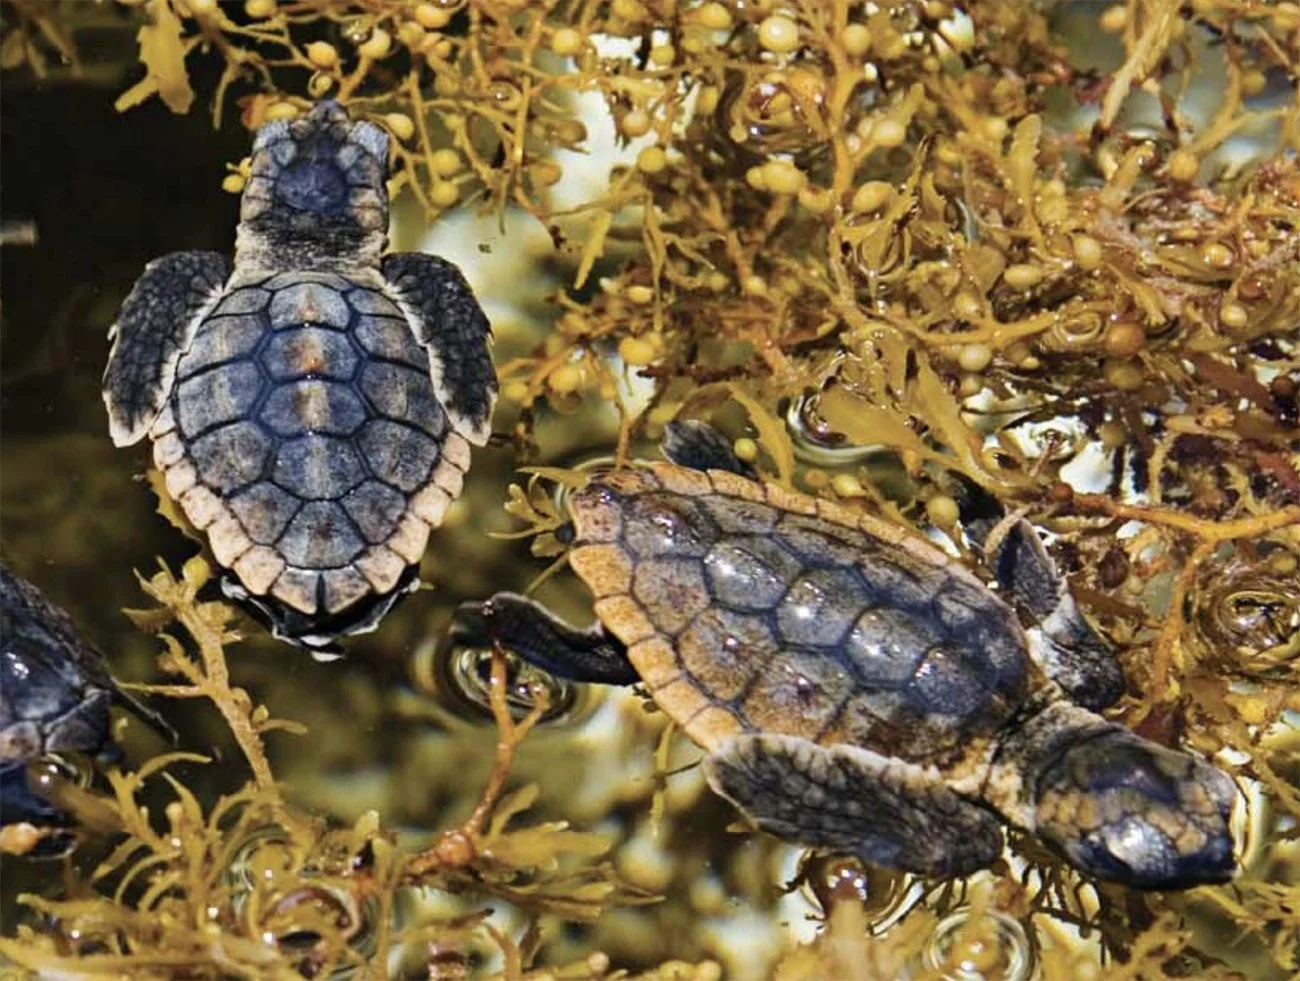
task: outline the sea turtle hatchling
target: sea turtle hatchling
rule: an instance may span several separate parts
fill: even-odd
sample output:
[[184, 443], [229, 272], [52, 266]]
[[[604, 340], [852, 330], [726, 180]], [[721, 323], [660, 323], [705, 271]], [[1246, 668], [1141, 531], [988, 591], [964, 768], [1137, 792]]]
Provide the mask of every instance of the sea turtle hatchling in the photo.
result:
[[110, 739], [109, 710], [112, 703], [124, 704], [162, 733], [175, 736], [168, 725], [157, 714], [121, 690], [108, 673], [100, 652], [82, 639], [69, 616], [46, 599], [34, 584], [20, 578], [0, 563], [0, 823], [10, 827], [24, 822], [40, 828], [66, 824], [69, 818], [34, 792], [27, 782], [26, 764], [49, 754], [78, 752], [114, 761], [120, 752]]
[[1230, 822], [1236, 787], [1226, 775], [1195, 756], [1156, 745], [1095, 713], [1121, 696], [1124, 682], [1111, 652], [1085, 621], [1030, 525], [1017, 519], [991, 557], [1002, 595], [941, 550], [881, 520], [754, 479], [717, 431], [693, 423], [673, 430], [664, 447], [670, 461], [602, 473], [567, 498], [574, 536], [569, 563], [594, 594], [598, 626], [583, 630], [565, 624], [531, 601], [507, 592], [459, 609], [451, 638], [462, 643], [497, 642], [543, 668], [578, 681], [644, 685], [653, 701], [707, 752], [702, 765], [709, 784], [760, 828], [788, 840], [859, 856], [869, 863], [938, 876], [964, 875], [994, 862], [1004, 849], [1000, 817], [1041, 837], [1084, 873], [1142, 888], [1178, 888], [1228, 880], [1236, 870]]
[[329, 649], [338, 636], [373, 629], [402, 594], [416, 585], [416, 569], [430, 534], [461, 489], [472, 446], [486, 443], [497, 384], [489, 352], [490, 326], [459, 270], [445, 259], [418, 253], [385, 254], [389, 213], [385, 183], [389, 138], [376, 124], [351, 119], [337, 102], [321, 102], [301, 119], [268, 123], [258, 131], [240, 209], [234, 261], [214, 252], [179, 252], [152, 261], [122, 305], [102, 387], [113, 441], [123, 447], [148, 434], [168, 492], [203, 532], [225, 573], [222, 589], [260, 612], [278, 637], [318, 651]]

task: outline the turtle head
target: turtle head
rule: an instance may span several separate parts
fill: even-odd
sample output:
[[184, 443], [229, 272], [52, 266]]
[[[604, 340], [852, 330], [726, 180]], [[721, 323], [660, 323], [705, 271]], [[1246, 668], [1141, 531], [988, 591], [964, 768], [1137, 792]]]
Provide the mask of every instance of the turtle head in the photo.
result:
[[338, 102], [326, 101], [316, 104], [305, 116], [291, 121], [276, 120], [261, 127], [254, 142], [250, 176], [242, 194], [236, 263], [266, 269], [328, 269], [342, 262], [350, 266], [377, 263], [384, 248], [389, 215], [386, 176], [389, 144], [387, 134], [372, 122], [352, 120]]
[[1237, 870], [1229, 818], [1236, 795], [1234, 784], [1225, 774], [1196, 757], [1151, 743], [1120, 727], [1108, 726], [1067, 743], [1040, 772], [1036, 784], [1036, 831], [1066, 854], [1073, 864], [1090, 875], [1140, 888], [1173, 889], [1228, 881]]

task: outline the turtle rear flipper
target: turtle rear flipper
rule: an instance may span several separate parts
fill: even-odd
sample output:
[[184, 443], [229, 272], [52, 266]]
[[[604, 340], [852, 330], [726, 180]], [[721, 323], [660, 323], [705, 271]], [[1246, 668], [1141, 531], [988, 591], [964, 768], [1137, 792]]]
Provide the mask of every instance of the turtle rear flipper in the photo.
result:
[[1009, 598], [1033, 621], [1027, 630], [1031, 656], [1074, 702], [1094, 711], [1113, 705], [1125, 692], [1125, 680], [1111, 647], [1085, 618], [1033, 526], [1023, 518], [1003, 519], [1001, 506], [982, 489], [964, 481], [961, 506], [963, 521], [970, 539], [986, 553], [986, 560], [1000, 585], [1008, 591]]
[[754, 468], [741, 460], [735, 453], [729, 440], [718, 430], [709, 424], [696, 420], [682, 420], [668, 423], [664, 428], [661, 451], [669, 461], [686, 468], [704, 471], [711, 469], [727, 471], [754, 480], [758, 475]]
[[[222, 577], [221, 588], [224, 595], [239, 602], [278, 639], [308, 650], [316, 661], [327, 662], [342, 657], [342, 649], [338, 643], [340, 638], [374, 631], [395, 605], [420, 587], [417, 565], [405, 567], [393, 588], [383, 593], [371, 593], [337, 612], [328, 612], [322, 594], [317, 613], [303, 613], [286, 604], [272, 602], [247, 590], [235, 575], [227, 574]], [[323, 584], [317, 579], [317, 588], [323, 594]]]
[[576, 628], [557, 618], [534, 601], [514, 593], [502, 592], [481, 603], [464, 603], [457, 610], [448, 638], [450, 642], [467, 646], [485, 646], [496, 643], [552, 674], [578, 682], [618, 685], [630, 685], [641, 679], [628, 660], [622, 644], [598, 626], [586, 629]]
[[1055, 567], [1033, 527], [1021, 517], [1014, 522], [999, 542], [990, 563], [1000, 584], [1007, 588], [1013, 598], [1035, 621], [1026, 631], [1030, 644], [1030, 653], [1052, 680], [1061, 686], [1074, 702], [1092, 710], [1099, 710], [1114, 704], [1125, 692], [1125, 681], [1112, 649], [1084, 617], [1066, 583]]
[[176, 730], [160, 712], [130, 692], [115, 684], [114, 691], [114, 701], [128, 710], [147, 725], [157, 734], [168, 742], [175, 744], [179, 741], [179, 735]]
[[709, 784], [763, 830], [782, 838], [857, 856], [868, 863], [930, 875], [949, 877], [966, 875], [990, 864], [1002, 853], [1004, 837], [994, 816], [966, 801], [919, 766], [847, 745], [824, 747], [796, 737], [777, 735], [746, 735], [732, 738], [704, 759], [704, 771]]
[[489, 349], [491, 326], [459, 269], [448, 260], [420, 253], [394, 253], [383, 258], [381, 271], [392, 292], [405, 305], [415, 337], [428, 352], [430, 373], [435, 393], [447, 411], [453, 427], [475, 446], [485, 445], [491, 432], [491, 416], [499, 388]]
[[110, 433], [116, 446], [132, 445], [142, 437], [159, 414], [172, 389], [178, 361], [191, 344], [205, 312], [220, 295], [232, 269], [228, 258], [217, 253], [201, 251], [171, 253], [149, 263], [123, 304], [118, 317], [109, 334], [113, 343], [103, 381], [103, 396], [110, 420]]

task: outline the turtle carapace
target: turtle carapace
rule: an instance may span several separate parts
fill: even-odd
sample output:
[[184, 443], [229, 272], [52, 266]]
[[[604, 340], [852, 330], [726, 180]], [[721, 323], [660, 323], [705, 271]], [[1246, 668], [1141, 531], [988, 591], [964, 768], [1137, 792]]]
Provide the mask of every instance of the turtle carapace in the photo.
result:
[[489, 352], [490, 326], [459, 270], [444, 259], [419, 253], [382, 254], [388, 238], [387, 134], [369, 121], [355, 121], [335, 102], [321, 102], [300, 120], [271, 122], [259, 129], [241, 205], [234, 261], [214, 252], [177, 252], [151, 262], [120, 309], [103, 385], [112, 438], [121, 447], [148, 435], [167, 490], [206, 539], [224, 572], [223, 589], [266, 619], [277, 636], [308, 648], [327, 649], [338, 636], [373, 629], [401, 594], [416, 586], [416, 570], [430, 534], [461, 490], [472, 446], [486, 443], [498, 385]]

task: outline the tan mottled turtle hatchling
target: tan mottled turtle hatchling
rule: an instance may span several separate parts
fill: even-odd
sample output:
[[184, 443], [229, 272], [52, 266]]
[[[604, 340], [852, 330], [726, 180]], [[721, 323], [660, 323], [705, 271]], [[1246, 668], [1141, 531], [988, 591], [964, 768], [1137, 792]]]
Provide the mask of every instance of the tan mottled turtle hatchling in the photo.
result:
[[1228, 880], [1236, 868], [1229, 822], [1236, 789], [1228, 776], [1191, 754], [1158, 746], [1095, 713], [1122, 695], [1123, 681], [1110, 650], [1086, 623], [1031, 527], [1021, 519], [1012, 525], [993, 558], [1005, 599], [943, 551], [883, 521], [757, 480], [715, 430], [694, 423], [671, 430], [664, 449], [670, 461], [601, 473], [567, 499], [575, 537], [569, 563], [594, 593], [598, 625], [582, 631], [563, 623], [530, 600], [505, 592], [459, 609], [452, 637], [464, 643], [497, 642], [543, 668], [578, 681], [644, 685], [655, 702], [707, 752], [703, 764], [708, 783], [759, 827], [788, 840], [859, 856], [869, 863], [938, 876], [964, 875], [993, 862], [1003, 851], [1000, 818], [1038, 835], [1088, 874], [1142, 888], [1176, 888]]
[[265, 124], [255, 138], [250, 177], [243, 192], [234, 261], [213, 252], [177, 252], [151, 262], [124, 303], [115, 326], [103, 388], [114, 442], [122, 447], [149, 435], [169, 493], [206, 537], [225, 572], [223, 590], [261, 613], [278, 637], [315, 649], [328, 649], [338, 636], [373, 629], [414, 579], [430, 533], [461, 489], [472, 446], [486, 443], [497, 385], [489, 350], [490, 326], [459, 270], [445, 259], [418, 253], [381, 254], [386, 246], [389, 211], [385, 184], [389, 137], [373, 123], [352, 120], [337, 102], [320, 102], [302, 119]]

